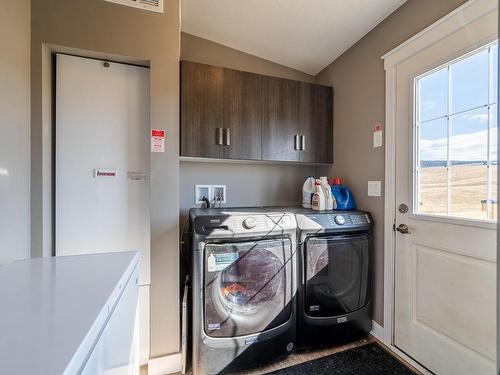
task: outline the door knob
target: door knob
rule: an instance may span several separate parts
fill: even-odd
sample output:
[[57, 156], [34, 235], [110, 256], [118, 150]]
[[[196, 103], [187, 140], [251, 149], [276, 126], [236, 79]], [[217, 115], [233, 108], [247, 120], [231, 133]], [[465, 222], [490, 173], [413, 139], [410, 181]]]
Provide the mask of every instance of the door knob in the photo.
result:
[[410, 234], [411, 232], [409, 230], [408, 226], [405, 224], [401, 224], [395, 229], [402, 234]]

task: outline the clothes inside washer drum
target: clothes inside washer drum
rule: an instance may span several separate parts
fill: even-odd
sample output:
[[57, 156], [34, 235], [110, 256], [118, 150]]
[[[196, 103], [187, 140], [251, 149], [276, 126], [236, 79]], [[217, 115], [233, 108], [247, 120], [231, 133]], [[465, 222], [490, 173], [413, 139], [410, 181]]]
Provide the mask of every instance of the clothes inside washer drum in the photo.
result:
[[279, 292], [283, 278], [281, 274], [284, 266], [281, 260], [275, 255], [269, 251], [264, 249], [253, 249], [247, 253], [222, 272], [220, 276], [220, 292], [222, 301], [227, 307], [233, 311], [244, 314], [251, 313], [258, 309], [260, 305], [269, 301]]

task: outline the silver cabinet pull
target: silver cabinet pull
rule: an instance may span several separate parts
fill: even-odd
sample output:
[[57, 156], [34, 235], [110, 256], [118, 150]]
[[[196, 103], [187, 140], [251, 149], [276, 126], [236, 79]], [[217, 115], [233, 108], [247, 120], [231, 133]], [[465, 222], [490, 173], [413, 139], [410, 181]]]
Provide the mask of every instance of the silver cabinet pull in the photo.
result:
[[303, 151], [305, 151], [305, 135], [301, 135], [301, 142], [300, 149]]
[[230, 139], [230, 130], [229, 128], [225, 128], [224, 130], [225, 134], [225, 142], [224, 144], [228, 146], [229, 146], [231, 142]]
[[223, 129], [221, 128], [217, 128], [217, 145], [223, 145]]
[[300, 135], [296, 134], [294, 136], [294, 150], [299, 150], [299, 136]]

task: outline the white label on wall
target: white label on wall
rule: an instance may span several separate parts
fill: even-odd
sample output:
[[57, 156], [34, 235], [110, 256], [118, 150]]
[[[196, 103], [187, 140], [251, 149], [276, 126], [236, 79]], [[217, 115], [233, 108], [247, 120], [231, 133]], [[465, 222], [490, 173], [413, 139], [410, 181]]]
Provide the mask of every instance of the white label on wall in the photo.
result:
[[145, 172], [134, 171], [130, 171], [128, 172], [127, 173], [127, 177], [129, 180], [136, 181], [148, 181], [148, 174]]
[[152, 129], [151, 132], [151, 152], [165, 152], [165, 130], [161, 129]]
[[94, 178], [114, 177], [118, 176], [117, 175], [117, 171], [116, 169], [102, 168], [97, 168], [95, 169], [94, 170]]
[[383, 138], [382, 125], [380, 124], [376, 124], [374, 128], [373, 139], [373, 147], [376, 148], [382, 147], [383, 143]]

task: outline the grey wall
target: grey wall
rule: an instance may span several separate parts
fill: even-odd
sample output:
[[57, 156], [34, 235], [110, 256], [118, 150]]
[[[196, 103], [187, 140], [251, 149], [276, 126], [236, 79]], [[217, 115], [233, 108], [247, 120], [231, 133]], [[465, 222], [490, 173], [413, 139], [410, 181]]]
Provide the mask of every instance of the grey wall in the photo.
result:
[[466, 1], [462, 0], [409, 0], [329, 66], [317, 75], [316, 79], [318, 83], [328, 84], [334, 86], [334, 167], [319, 169], [322, 174], [342, 176], [352, 189], [356, 197], [359, 208], [370, 211], [373, 215], [376, 223], [375, 231], [374, 288], [374, 318], [379, 324], [383, 324], [383, 282], [384, 272], [383, 245], [384, 197], [367, 197], [367, 180], [384, 180], [384, 148], [373, 149], [372, 144], [372, 134], [374, 125], [379, 122], [384, 123], [385, 105], [385, 74], [381, 56], [447, 14]]
[[31, 99], [31, 157], [32, 167], [31, 180], [32, 246], [35, 254], [44, 254], [40, 247], [44, 244], [42, 224], [51, 214], [46, 212], [52, 208], [44, 204], [44, 180], [50, 177], [51, 170], [44, 161], [48, 150], [43, 141], [50, 137], [51, 125], [47, 118], [47, 103], [50, 99], [50, 92], [44, 85], [47, 68], [46, 49], [71, 48], [74, 53], [85, 55], [108, 54], [150, 62], [150, 109], [151, 127], [166, 129], [166, 152], [151, 154], [151, 247], [151, 355], [155, 357], [179, 351], [179, 259], [178, 254], [179, 182], [179, 49], [180, 39], [179, 0], [165, 0], [165, 14], [148, 12], [99, 0], [32, 0], [31, 67], [32, 94]]
[[[223, 184], [227, 185], [228, 206], [294, 205], [301, 204], [301, 190], [305, 177], [316, 174], [315, 166], [266, 164], [200, 162], [182, 161], [181, 166], [181, 220], [185, 219], [187, 210], [194, 206], [194, 184]], [[234, 49], [185, 33], [181, 33], [181, 59], [191, 61], [268, 75], [310, 82], [314, 81], [314, 77], [298, 71]]]
[[0, 5], [0, 72], [1, 77], [0, 92], [0, 264], [17, 259], [30, 257], [30, 198], [29, 194], [30, 168], [30, 144], [29, 140], [30, 124], [30, 0], [1, 0]]
[[186, 217], [186, 212], [189, 208], [194, 207], [194, 185], [199, 184], [227, 184], [227, 206], [238, 207], [282, 205], [300, 205], [302, 197], [302, 186], [306, 177], [316, 173], [315, 167], [307, 166], [264, 164], [242, 164], [194, 162], [181, 162], [181, 213], [183, 221]]
[[181, 59], [201, 63], [229, 68], [261, 74], [302, 81], [313, 82], [315, 78], [311, 75], [302, 72], [258, 57], [249, 54], [187, 33], [181, 32]]

